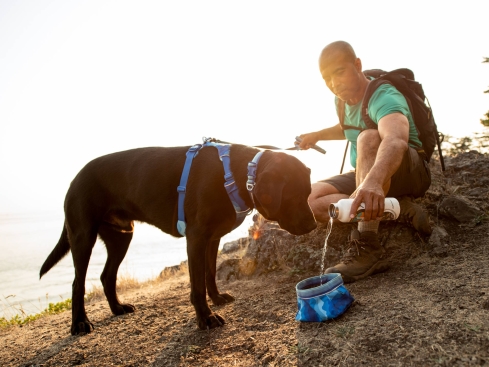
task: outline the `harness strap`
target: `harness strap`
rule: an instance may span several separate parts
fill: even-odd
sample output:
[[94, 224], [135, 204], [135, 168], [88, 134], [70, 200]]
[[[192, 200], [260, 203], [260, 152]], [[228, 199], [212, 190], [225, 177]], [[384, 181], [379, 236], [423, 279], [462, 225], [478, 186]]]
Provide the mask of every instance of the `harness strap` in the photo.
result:
[[225, 181], [224, 186], [232, 203], [235, 210], [237, 214], [245, 212], [245, 216], [253, 209], [250, 209], [239, 195], [239, 191], [231, 171], [230, 164], [230, 145], [211, 142], [206, 142], [203, 146], [211, 146], [215, 147], [218, 151], [219, 157], [223, 164], [224, 172], [224, 177]]
[[[186, 228], [186, 224], [184, 210], [184, 205], [186, 190], [186, 186], [191, 166], [193, 159], [204, 146], [214, 146], [218, 151], [219, 157], [223, 164], [225, 181], [224, 186], [234, 208], [236, 213], [236, 220], [233, 229], [237, 228], [245, 218], [253, 209], [248, 207], [244, 201], [239, 195], [239, 191], [230, 168], [230, 145], [207, 141], [202, 144], [197, 144], [189, 148], [186, 154], [186, 159], [182, 173], [180, 184], [177, 188], [179, 194], [178, 201], [178, 213], [177, 230], [183, 236], [185, 236]], [[252, 162], [248, 163], [248, 176], [247, 187], [254, 205], [254, 201], [252, 191], [255, 185], [257, 164], [264, 151], [260, 151], [255, 156]], [[250, 164], [252, 168], [250, 170]]]
[[253, 204], [256, 209], [256, 203], [255, 205], [253, 194], [253, 190], [256, 184], [256, 174], [258, 162], [263, 154], [265, 152], [263, 151], [259, 151], [255, 156], [252, 161], [248, 163], [248, 179], [246, 185], [246, 187], [249, 193], [253, 203]]
[[192, 162], [194, 157], [198, 154], [199, 150], [203, 147], [201, 144], [197, 144], [191, 147], [190, 147], [186, 154], [186, 159], [182, 173], [180, 183], [177, 189], [178, 195], [178, 214], [177, 229], [179, 233], [183, 236], [185, 236], [186, 228], [185, 216], [184, 211], [184, 203], [186, 191], [186, 186]]

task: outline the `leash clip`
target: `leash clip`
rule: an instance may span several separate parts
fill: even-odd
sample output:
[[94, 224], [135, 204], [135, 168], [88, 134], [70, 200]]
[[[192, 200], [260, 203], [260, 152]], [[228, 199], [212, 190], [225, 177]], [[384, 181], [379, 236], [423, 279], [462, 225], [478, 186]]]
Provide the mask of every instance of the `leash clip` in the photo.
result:
[[251, 192], [254, 188], [256, 182], [255, 181], [256, 177], [257, 163], [253, 161], [252, 161], [248, 163], [248, 180], [246, 184], [246, 186], [247, 190]]

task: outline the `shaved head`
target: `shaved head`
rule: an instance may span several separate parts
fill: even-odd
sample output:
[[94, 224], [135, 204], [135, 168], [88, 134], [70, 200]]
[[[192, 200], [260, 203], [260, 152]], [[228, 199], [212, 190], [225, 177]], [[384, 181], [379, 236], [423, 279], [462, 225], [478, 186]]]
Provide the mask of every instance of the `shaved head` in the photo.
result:
[[362, 65], [361, 61], [356, 55], [351, 45], [344, 41], [337, 41], [327, 45], [322, 51], [319, 60], [319, 71], [328, 88], [340, 99], [351, 105], [358, 103], [363, 97], [364, 92], [369, 81], [362, 72]]
[[343, 56], [345, 61], [354, 62], [357, 58], [357, 57], [351, 45], [344, 41], [335, 41], [335, 42], [328, 44], [322, 51], [320, 56], [320, 60], [326, 58], [331, 55], [339, 53]]

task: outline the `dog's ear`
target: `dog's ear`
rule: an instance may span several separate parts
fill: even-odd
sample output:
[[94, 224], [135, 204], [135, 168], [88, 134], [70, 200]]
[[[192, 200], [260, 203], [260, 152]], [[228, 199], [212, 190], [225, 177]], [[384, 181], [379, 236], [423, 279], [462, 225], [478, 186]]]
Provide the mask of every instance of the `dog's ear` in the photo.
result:
[[254, 193], [255, 198], [259, 203], [264, 213], [261, 213], [268, 219], [273, 220], [277, 215], [281, 205], [283, 189], [286, 183], [286, 178], [277, 172], [270, 171], [266, 171], [259, 174]]

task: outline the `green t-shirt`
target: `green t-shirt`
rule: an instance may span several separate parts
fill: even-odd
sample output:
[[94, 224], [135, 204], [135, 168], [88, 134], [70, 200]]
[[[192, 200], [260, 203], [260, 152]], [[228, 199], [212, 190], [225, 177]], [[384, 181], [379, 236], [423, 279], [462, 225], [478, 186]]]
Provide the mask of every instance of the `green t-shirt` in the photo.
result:
[[[422, 146], [409, 108], [405, 97], [393, 86], [389, 84], [381, 84], [373, 94], [369, 102], [368, 109], [368, 113], [371, 119], [377, 124], [381, 118], [389, 114], [398, 112], [404, 114], [407, 118], [409, 122], [409, 145], [414, 148], [418, 148]], [[361, 114], [362, 100], [358, 103], [351, 106], [345, 103], [345, 112], [344, 125], [365, 129], [367, 128]], [[356, 168], [357, 152], [357, 140], [360, 130], [350, 129], [344, 129], [346, 139], [350, 141], [351, 146], [350, 151], [350, 162], [352, 167]], [[338, 110], [338, 100], [335, 96], [336, 109]]]

